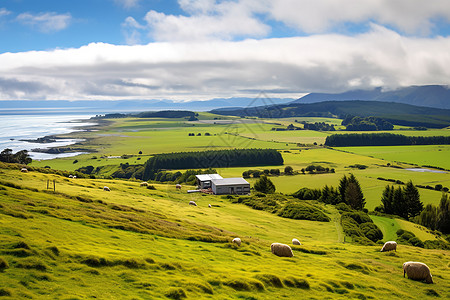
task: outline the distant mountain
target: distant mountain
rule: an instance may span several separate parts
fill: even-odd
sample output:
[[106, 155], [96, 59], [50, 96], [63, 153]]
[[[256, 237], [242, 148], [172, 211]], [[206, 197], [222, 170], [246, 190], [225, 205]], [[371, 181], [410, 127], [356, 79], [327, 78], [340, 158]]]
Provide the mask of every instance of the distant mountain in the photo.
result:
[[448, 86], [434, 85], [428, 85], [426, 86], [412, 86], [390, 91], [384, 91], [380, 88], [376, 88], [372, 90], [355, 90], [337, 94], [323, 93], [311, 93], [297, 100], [293, 101], [293, 103], [314, 103], [326, 101], [342, 101], [353, 100], [374, 101], [393, 102], [429, 107], [450, 109], [450, 90]]
[[218, 98], [214, 99], [201, 101], [176, 102], [171, 100], [85, 100], [81, 101], [53, 100], [20, 100], [0, 101], [0, 114], [9, 114], [26, 113], [30, 114], [45, 113], [80, 112], [86, 112], [98, 114], [113, 113], [117, 113], [168, 110], [178, 110], [207, 111], [218, 108], [253, 107], [257, 106], [279, 104], [291, 102], [293, 98], [273, 98], [269, 99], [263, 98]]
[[370, 101], [361, 101], [357, 100], [347, 101], [329, 101], [305, 104], [301, 103], [292, 103], [281, 105], [263, 106], [250, 108], [230, 109], [217, 109], [210, 112], [223, 115], [246, 116], [253, 116], [265, 118], [305, 117], [336, 117], [343, 118], [348, 115], [361, 116], [361, 117], [374, 116], [380, 117], [396, 125], [415, 126], [422, 126], [434, 128], [441, 128], [450, 126], [450, 109], [440, 109], [392, 102]]

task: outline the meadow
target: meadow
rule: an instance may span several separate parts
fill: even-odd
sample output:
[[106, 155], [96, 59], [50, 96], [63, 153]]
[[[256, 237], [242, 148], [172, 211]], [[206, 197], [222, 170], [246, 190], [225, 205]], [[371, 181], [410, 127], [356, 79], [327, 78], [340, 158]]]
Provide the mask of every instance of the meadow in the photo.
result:
[[[179, 191], [173, 185], [155, 184], [156, 191], [139, 186], [139, 182], [101, 179], [72, 179], [37, 172], [21, 173], [17, 167], [12, 169], [3, 165], [0, 171], [0, 219], [2, 226], [0, 233], [1, 261], [6, 265], [0, 273], [0, 291], [4, 299], [30, 298], [75, 299], [95, 298], [102, 299], [181, 299], [185, 297], [195, 299], [271, 299], [275, 298], [344, 299], [376, 299], [388, 297], [415, 299], [437, 296], [445, 298], [450, 295], [449, 251], [431, 250], [402, 245], [393, 253], [379, 253], [380, 246], [359, 246], [343, 242], [337, 211], [331, 206], [323, 207], [332, 222], [320, 222], [285, 219], [267, 212], [255, 210], [241, 204], [234, 204], [224, 197], [185, 193], [188, 186]], [[411, 260], [422, 260], [430, 266], [435, 284], [430, 285], [402, 278], [402, 263]], [[270, 243], [275, 242], [289, 243], [293, 237], [300, 239], [303, 246], [293, 246], [294, 258], [280, 258], [270, 253]], [[403, 223], [393, 220], [395, 226], [387, 227], [385, 236], [390, 238], [393, 229], [404, 228]], [[46, 189], [47, 180], [56, 181], [56, 192]], [[239, 248], [229, 242], [237, 236], [243, 240], [243, 245]], [[426, 231], [406, 222], [416, 235]], [[198, 203], [197, 207], [187, 205], [192, 200]], [[387, 224], [391, 219], [377, 217]], [[112, 192], [102, 191], [106, 184]]]
[[[330, 223], [282, 218], [270, 213], [234, 203], [225, 197], [186, 192], [191, 186], [176, 190], [174, 184], [151, 183], [156, 190], [145, 189], [135, 180], [104, 179], [123, 163], [142, 164], [153, 154], [172, 152], [243, 148], [272, 148], [281, 151], [285, 165], [216, 169], [224, 177], [237, 177], [249, 169], [260, 170], [293, 166], [294, 175], [270, 176], [279, 193], [290, 194], [303, 187], [321, 188], [325, 185], [337, 186], [342, 175], [353, 173], [360, 182], [369, 211], [380, 205], [381, 193], [388, 183], [378, 177], [434, 187], [437, 183], [450, 188], [450, 173], [414, 172], [406, 169], [426, 164], [446, 169], [448, 146], [434, 146], [325, 148], [320, 145], [330, 133], [306, 130], [290, 131], [272, 131], [273, 127], [286, 126], [296, 121], [323, 122], [338, 125], [341, 120], [322, 118], [295, 118], [268, 120], [251, 118], [243, 119], [200, 113], [198, 122], [182, 119], [112, 119], [96, 131], [80, 132], [68, 135], [87, 139], [79, 146], [96, 151], [75, 157], [33, 162], [32, 166], [72, 171], [84, 166], [107, 166], [96, 179], [72, 179], [36, 172], [22, 173], [5, 165], [0, 166], [0, 243], [1, 247], [0, 258], [10, 267], [0, 270], [0, 293], [10, 298], [99, 299], [179, 299], [186, 298], [233, 299], [272, 299], [277, 297], [315, 299], [376, 299], [389, 297], [409, 299], [436, 297], [450, 298], [450, 276], [449, 251], [426, 249], [403, 245], [395, 253], [379, 253], [381, 246], [361, 246], [345, 241], [338, 211], [332, 206], [318, 203], [330, 218]], [[378, 216], [370, 216], [384, 234], [383, 241], [395, 240], [398, 228], [411, 231], [423, 241], [438, 239], [430, 230], [404, 220]], [[436, 284], [429, 285], [402, 278], [402, 263], [410, 260], [423, 261], [431, 268]], [[294, 258], [280, 258], [270, 253], [271, 242], [291, 243], [293, 237], [300, 239], [303, 245], [293, 247]], [[420, 188], [421, 202], [438, 205], [442, 192]], [[335, 173], [317, 174], [302, 174], [300, 170], [312, 164], [335, 169]], [[398, 128], [395, 133], [447, 135], [450, 130], [417, 131]], [[56, 193], [46, 189], [47, 180], [56, 181]], [[240, 237], [244, 244], [239, 248], [229, 242], [235, 237]], [[433, 159], [432, 163], [424, 163], [426, 153]], [[365, 169], [352, 168], [356, 164], [366, 165]], [[111, 192], [103, 192], [103, 186], [111, 187]], [[195, 201], [199, 206], [189, 206], [188, 201]], [[250, 177], [249, 182], [253, 185], [257, 179]]]

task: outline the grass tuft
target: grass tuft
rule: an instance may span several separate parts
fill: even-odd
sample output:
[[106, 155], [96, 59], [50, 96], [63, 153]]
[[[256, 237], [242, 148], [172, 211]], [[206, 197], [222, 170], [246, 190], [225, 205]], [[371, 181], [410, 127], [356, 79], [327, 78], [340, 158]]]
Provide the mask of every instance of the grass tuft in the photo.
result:
[[426, 295], [430, 296], [439, 297], [440, 297], [439, 293], [438, 293], [433, 289], [426, 289]]
[[9, 265], [7, 261], [1, 257], [0, 258], [0, 272], [10, 267], [9, 266]]
[[42, 262], [34, 258], [27, 258], [18, 263], [16, 265], [17, 268], [30, 269], [34, 269], [40, 271], [47, 271], [48, 267]]
[[181, 288], [170, 288], [165, 294], [166, 297], [177, 300], [180, 299], [187, 298], [186, 292]]
[[294, 277], [288, 277], [284, 279], [283, 282], [287, 287], [292, 287], [304, 289], [310, 289], [310, 286], [307, 280]]
[[280, 288], [283, 288], [284, 286], [281, 280], [278, 276], [271, 274], [258, 274], [260, 275], [256, 275], [255, 278], [263, 282], [267, 285]]

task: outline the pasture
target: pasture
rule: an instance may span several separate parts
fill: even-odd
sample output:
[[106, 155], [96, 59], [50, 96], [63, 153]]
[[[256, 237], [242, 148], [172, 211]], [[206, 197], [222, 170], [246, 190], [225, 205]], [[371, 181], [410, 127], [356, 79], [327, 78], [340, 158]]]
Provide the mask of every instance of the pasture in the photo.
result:
[[[337, 212], [332, 206], [323, 207], [332, 222], [320, 222], [286, 219], [267, 212], [255, 210], [241, 204], [234, 204], [224, 197], [201, 194], [186, 194], [186, 190], [193, 187], [185, 186], [179, 192], [174, 185], [154, 184], [156, 191], [139, 186], [139, 182], [133, 181], [94, 179], [73, 179], [35, 172], [21, 173], [18, 168], [10, 168], [2, 164], [0, 168], [0, 256], [3, 267], [0, 273], [0, 290], [4, 299], [30, 298], [37, 299], [83, 299], [87, 298], [108, 299], [182, 299], [271, 299], [278, 298], [343, 299], [395, 298], [420, 299], [436, 296], [447, 298], [450, 294], [449, 251], [430, 250], [401, 245], [396, 253], [379, 253], [380, 246], [358, 246], [342, 242]], [[429, 285], [403, 278], [402, 263], [411, 260], [422, 260], [431, 268], [435, 284]], [[294, 258], [281, 258], [271, 254], [269, 245], [273, 242], [291, 243], [293, 236], [301, 240], [302, 246], [293, 246]], [[395, 220], [397, 229], [409, 226], [417, 236], [420, 231], [412, 225]], [[56, 192], [45, 189], [47, 180], [56, 181]], [[237, 236], [243, 240], [243, 245], [239, 248], [229, 242]], [[192, 200], [198, 203], [197, 207], [187, 205]], [[105, 185], [111, 188], [111, 192], [102, 191]]]

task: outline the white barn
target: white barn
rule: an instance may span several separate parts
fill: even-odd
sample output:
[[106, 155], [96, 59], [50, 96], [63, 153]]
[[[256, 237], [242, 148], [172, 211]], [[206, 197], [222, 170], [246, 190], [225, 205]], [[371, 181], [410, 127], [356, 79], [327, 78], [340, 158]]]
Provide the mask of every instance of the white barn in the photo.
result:
[[240, 177], [236, 178], [211, 179], [211, 186], [213, 193], [217, 195], [224, 194], [237, 194], [241, 195], [250, 193], [250, 184], [244, 179]]
[[202, 189], [206, 189], [211, 188], [211, 181], [214, 179], [224, 179], [218, 174], [202, 174], [200, 175], [196, 175], [196, 180], [198, 188]]

